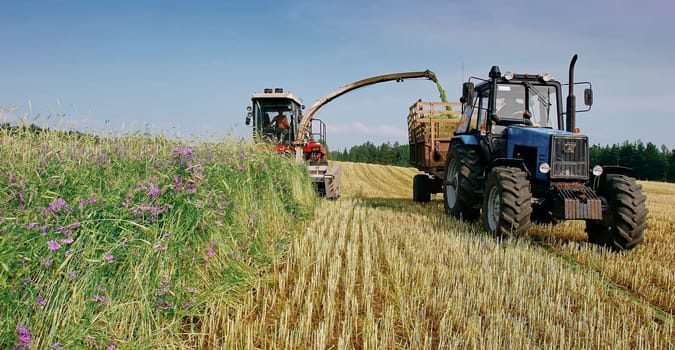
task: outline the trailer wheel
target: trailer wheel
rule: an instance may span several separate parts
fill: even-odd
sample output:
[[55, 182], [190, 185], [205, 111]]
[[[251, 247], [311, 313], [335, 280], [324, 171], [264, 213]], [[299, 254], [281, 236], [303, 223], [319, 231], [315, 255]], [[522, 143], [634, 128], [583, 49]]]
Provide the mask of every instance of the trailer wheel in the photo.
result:
[[482, 172], [483, 170], [480, 160], [480, 155], [475, 148], [468, 147], [457, 143], [453, 143], [448, 153], [445, 168], [444, 191], [444, 204], [446, 213], [455, 217], [468, 221], [474, 221], [478, 219], [480, 212], [480, 200]]
[[646, 197], [641, 190], [641, 185], [637, 184], [634, 178], [623, 175], [608, 174], [601, 184], [598, 193], [607, 202], [607, 207], [603, 214], [603, 221], [586, 221], [586, 230], [590, 242], [611, 248], [618, 251], [632, 249], [644, 240], [644, 231], [647, 227], [647, 218]]
[[519, 236], [526, 232], [531, 225], [531, 215], [532, 211], [531, 200], [532, 197], [526, 173], [522, 169], [511, 167], [495, 167], [489, 172], [486, 183], [483, 204], [483, 224], [485, 230], [498, 236], [504, 238], [515, 236]]
[[417, 203], [427, 203], [431, 201], [431, 180], [428, 175], [422, 174], [416, 174], [413, 179], [413, 201]]

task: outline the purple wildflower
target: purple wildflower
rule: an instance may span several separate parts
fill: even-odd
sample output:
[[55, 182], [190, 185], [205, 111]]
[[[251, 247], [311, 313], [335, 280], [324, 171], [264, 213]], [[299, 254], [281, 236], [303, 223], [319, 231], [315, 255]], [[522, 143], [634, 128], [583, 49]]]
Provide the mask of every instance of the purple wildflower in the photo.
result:
[[24, 286], [25, 285], [27, 285], [31, 283], [32, 282], [32, 278], [31, 277], [27, 277], [23, 279]]
[[113, 343], [109, 343], [107, 347], [106, 346], [106, 350], [114, 350], [115, 348]]
[[213, 256], [214, 254], [215, 256], [215, 251], [211, 250], [208, 250], [206, 254], [206, 257], [207, 259]]
[[17, 337], [17, 345], [13, 348], [16, 350], [20, 350], [29, 349], [32, 338], [32, 335], [29, 329], [20, 322], [18, 322], [17, 327], [15, 332]]
[[74, 240], [73, 238], [69, 236], [69, 237], [64, 238], [60, 240], [61, 243], [68, 244], [72, 243]]
[[49, 258], [45, 260], [43, 260], [43, 265], [46, 267], [50, 267], [54, 260], [53, 258]]
[[112, 254], [110, 253], [106, 253], [104, 256], [105, 261], [109, 264], [115, 263], [114, 262], [114, 258]]
[[38, 223], [36, 222], [32, 222], [34, 223], [30, 223], [26, 225], [27, 230], [28, 229], [32, 229], [38, 226]]
[[148, 189], [147, 196], [152, 198], [156, 198], [159, 193], [160, 190], [158, 186], [157, 188], [153, 183], [149, 183]]
[[60, 342], [56, 341], [58, 342], [56, 342], [49, 347], [52, 349], [58, 348], [62, 346]]
[[42, 296], [37, 296], [36, 298], [36, 302], [39, 306], [43, 306], [43, 308], [46, 304], [46, 300], [41, 297]]
[[47, 242], [47, 246], [49, 250], [53, 251], [57, 250], [61, 247], [56, 241], [52, 240], [51, 240]]
[[190, 148], [186, 146], [187, 147], [177, 147], [172, 150], [172, 155], [180, 159], [180, 164], [181, 166], [188, 165], [191, 163], [193, 156], [193, 150]]
[[19, 205], [22, 207], [24, 207], [25, 201], [23, 193], [20, 191], [16, 194], [18, 194], [19, 200]]
[[68, 275], [71, 280], [76, 280], [77, 278], [77, 276], [74, 270], [70, 269], [67, 272]]
[[169, 302], [165, 301], [157, 301], [157, 305], [161, 310], [166, 311], [169, 309], [170, 309], [171, 305]]
[[153, 244], [153, 248], [155, 249], [164, 251], [167, 250], [167, 245], [160, 242], [157, 242]]
[[49, 203], [49, 211], [51, 211], [53, 213], [60, 211], [65, 205], [65, 200], [62, 198], [58, 198], [56, 201], [52, 202]]
[[93, 295], [92, 297], [92, 301], [99, 302], [107, 305], [109, 303], [104, 296], [100, 295]]

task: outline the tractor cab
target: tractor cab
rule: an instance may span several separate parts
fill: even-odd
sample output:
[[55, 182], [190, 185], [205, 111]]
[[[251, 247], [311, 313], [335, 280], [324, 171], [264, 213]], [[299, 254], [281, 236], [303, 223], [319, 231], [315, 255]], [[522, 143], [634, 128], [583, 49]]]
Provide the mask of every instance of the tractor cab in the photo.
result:
[[299, 122], [302, 120], [302, 110], [304, 107], [301, 100], [293, 94], [289, 92], [285, 92], [280, 88], [266, 88], [263, 93], [254, 93], [252, 97], [252, 105], [247, 108], [246, 126], [253, 124], [253, 132], [255, 140], [264, 142], [279, 146], [291, 148], [294, 144], [294, 135], [296, 134]]

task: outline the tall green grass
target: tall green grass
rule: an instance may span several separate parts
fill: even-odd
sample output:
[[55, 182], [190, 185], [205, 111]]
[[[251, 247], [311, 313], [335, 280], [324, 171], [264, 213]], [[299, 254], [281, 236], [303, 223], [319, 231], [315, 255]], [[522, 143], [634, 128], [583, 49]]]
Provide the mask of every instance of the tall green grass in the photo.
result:
[[204, 346], [217, 318], [218, 305], [236, 301], [237, 292], [252, 285], [277, 256], [284, 251], [292, 235], [312, 213], [317, 200], [306, 171], [290, 158], [280, 156], [248, 143], [221, 143], [183, 144], [158, 137], [135, 136], [111, 138], [53, 132], [36, 133], [19, 129], [1, 129], [0, 134], [0, 348], [106, 348], [175, 348]]

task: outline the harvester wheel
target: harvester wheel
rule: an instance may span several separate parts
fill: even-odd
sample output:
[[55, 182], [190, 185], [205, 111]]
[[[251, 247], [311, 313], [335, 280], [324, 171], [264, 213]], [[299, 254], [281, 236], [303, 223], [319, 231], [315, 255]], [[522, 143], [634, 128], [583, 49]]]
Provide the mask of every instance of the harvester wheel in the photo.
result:
[[618, 251], [632, 249], [644, 240], [643, 232], [647, 227], [647, 218], [646, 197], [641, 190], [642, 186], [637, 184], [634, 178], [623, 175], [608, 174], [605, 178], [598, 191], [600, 196], [607, 202], [607, 209], [603, 213], [603, 221], [586, 221], [586, 229], [590, 242], [611, 248]]
[[502, 238], [506, 238], [514, 236], [519, 236], [526, 232], [531, 225], [531, 216], [532, 210], [531, 201], [532, 195], [530, 190], [526, 172], [518, 168], [510, 167], [495, 167], [489, 173], [487, 179], [484, 193], [485, 197], [483, 204], [483, 223], [485, 230]]
[[445, 169], [446, 169], [443, 194], [444, 194], [444, 204], [446, 213], [455, 217], [468, 221], [474, 221], [478, 219], [480, 212], [480, 205], [481, 182], [483, 168], [480, 162], [480, 155], [476, 149], [459, 144], [453, 143], [448, 153]]
[[422, 174], [416, 174], [413, 179], [413, 201], [417, 203], [427, 203], [431, 201], [431, 180], [428, 175]]

